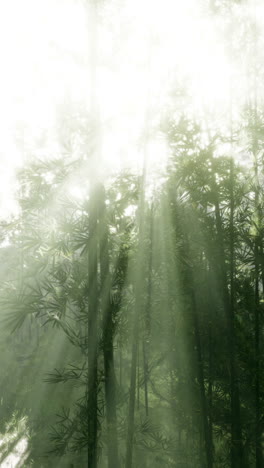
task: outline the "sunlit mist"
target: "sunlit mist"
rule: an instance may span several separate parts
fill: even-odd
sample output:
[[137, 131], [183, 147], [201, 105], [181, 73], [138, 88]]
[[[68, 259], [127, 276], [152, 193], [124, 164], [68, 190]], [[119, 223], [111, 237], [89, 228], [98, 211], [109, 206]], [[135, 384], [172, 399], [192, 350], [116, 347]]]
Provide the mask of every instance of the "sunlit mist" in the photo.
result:
[[[148, 153], [148, 167], [166, 162], [167, 152], [166, 145], [160, 146], [157, 137], [158, 128], [163, 114], [171, 104], [171, 93], [176, 93], [174, 111], [178, 113], [184, 112], [201, 117], [206, 114], [212, 128], [215, 121], [223, 120], [221, 125], [226, 125], [231, 100], [233, 104], [233, 115], [237, 116], [250, 93], [247, 65], [250, 61], [249, 48], [245, 43], [245, 53], [238, 55], [231, 31], [240, 28], [239, 34], [243, 34], [243, 19], [247, 14], [248, 22], [253, 21], [255, 13], [260, 28], [263, 21], [263, 8], [246, 3], [226, 8], [221, 18], [203, 2], [195, 1], [138, 2], [124, 1], [103, 2], [98, 21], [98, 44], [96, 96], [101, 124], [101, 153], [100, 174], [131, 165], [140, 171], [143, 163], [146, 139], [153, 142]], [[1, 6], [1, 99], [0, 120], [2, 128], [0, 151], [3, 169], [1, 173], [1, 212], [5, 215], [16, 208], [12, 196], [14, 185], [14, 169], [31, 157], [49, 158], [63, 155], [61, 129], [67, 113], [67, 121], [72, 121], [67, 133], [74, 133], [73, 122], [89, 112], [90, 55], [89, 48], [89, 10], [87, 2], [59, 1], [35, 2], [28, 0], [24, 3], [15, 0]], [[86, 153], [84, 137], [81, 133], [75, 141], [75, 152]]]
[[0, 166], [0, 467], [77, 468], [263, 468], [264, 464], [264, 320], [264, 106], [264, 7], [260, 0], [12, 0], [0, 3]]

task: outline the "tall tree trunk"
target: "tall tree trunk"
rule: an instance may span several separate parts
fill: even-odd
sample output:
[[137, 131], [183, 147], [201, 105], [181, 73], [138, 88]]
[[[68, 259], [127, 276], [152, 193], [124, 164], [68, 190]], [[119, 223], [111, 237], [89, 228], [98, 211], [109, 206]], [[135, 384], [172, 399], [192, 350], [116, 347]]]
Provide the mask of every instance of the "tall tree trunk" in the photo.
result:
[[148, 354], [146, 341], [143, 337], [142, 349], [143, 353], [143, 358], [144, 378], [144, 389], [145, 405], [145, 409], [146, 414], [147, 418], [149, 414], [148, 397]]
[[212, 292], [214, 287], [213, 282], [211, 279], [213, 276], [213, 272], [208, 261], [207, 268], [207, 277], [208, 291], [208, 295], [209, 311], [210, 309], [208, 320], [209, 318], [208, 331], [208, 352], [209, 356], [208, 361], [208, 405], [209, 429], [209, 436], [211, 441], [213, 453], [214, 456], [213, 425], [213, 388], [214, 376], [213, 371], [214, 367], [213, 344], [213, 329], [214, 317], [213, 313], [214, 309], [214, 298]]
[[256, 1], [254, 4], [254, 46], [255, 50], [254, 59], [254, 92], [253, 110], [254, 120], [253, 143], [252, 149], [255, 175], [255, 198], [254, 202], [255, 214], [255, 222], [256, 232], [254, 249], [255, 265], [255, 318], [254, 322], [255, 346], [255, 446], [256, 468], [263, 468], [263, 458], [261, 444], [261, 430], [260, 419], [261, 415], [260, 396], [260, 326], [259, 303], [259, 276], [260, 262], [259, 249], [261, 245], [260, 236], [260, 215], [259, 185], [258, 162], [258, 153], [259, 149], [258, 134], [258, 88], [257, 77], [258, 73], [257, 62], [258, 36], [257, 30]]
[[230, 276], [231, 280], [230, 285], [230, 295], [228, 288], [228, 282], [225, 259], [225, 254], [223, 233], [221, 216], [218, 195], [218, 189], [215, 180], [212, 186], [215, 198], [215, 216], [218, 250], [218, 263], [220, 267], [220, 273], [219, 277], [222, 293], [224, 307], [226, 316], [228, 345], [230, 373], [231, 416], [231, 468], [240, 468], [245, 466], [245, 461], [243, 457], [243, 449], [242, 432], [240, 412], [240, 402], [239, 389], [236, 365], [235, 327], [234, 324], [234, 244], [233, 219], [234, 202], [231, 195], [230, 242], [230, 263], [231, 267]]
[[207, 468], [213, 468], [213, 453], [212, 440], [210, 436], [209, 425], [209, 418], [206, 395], [204, 377], [203, 361], [202, 354], [200, 334], [200, 329], [195, 295], [194, 288], [194, 283], [193, 276], [191, 271], [189, 271], [189, 275], [191, 288], [190, 292], [191, 298], [191, 310], [194, 330], [195, 344], [197, 359], [198, 368], [197, 371], [198, 382], [200, 391], [200, 396], [202, 416], [203, 432], [206, 457]]
[[148, 417], [149, 413], [148, 392], [148, 384], [149, 362], [149, 347], [150, 343], [151, 323], [151, 311], [152, 289], [152, 274], [153, 252], [152, 253], [153, 245], [153, 204], [150, 211], [150, 241], [148, 257], [148, 269], [147, 292], [147, 297], [145, 313], [145, 335], [143, 338], [143, 355], [144, 377], [144, 386], [145, 402], [145, 406], [146, 416]]
[[107, 435], [108, 457], [108, 468], [119, 468], [118, 451], [117, 426], [116, 405], [116, 382], [114, 362], [114, 345], [113, 347], [114, 333], [113, 306], [111, 300], [111, 282], [109, 264], [108, 229], [107, 224], [105, 204], [105, 190], [101, 184], [100, 189], [98, 204], [99, 202], [99, 238], [100, 260], [101, 292], [101, 302], [103, 322], [103, 341], [102, 345], [103, 349], [104, 365], [105, 396], [106, 402]]
[[262, 294], [264, 294], [264, 257], [263, 240], [263, 233], [261, 233], [261, 235], [259, 243], [260, 243], [259, 250], [260, 259], [261, 267], [261, 274], [262, 290]]
[[142, 307], [142, 284], [144, 280], [143, 271], [142, 256], [144, 255], [143, 244], [143, 223], [145, 207], [145, 193], [144, 189], [145, 185], [146, 169], [146, 159], [144, 162], [143, 173], [141, 181], [139, 205], [139, 234], [137, 258], [135, 289], [135, 300], [134, 319], [132, 337], [132, 348], [131, 367], [130, 380], [129, 399], [128, 420], [128, 424], [126, 446], [126, 453], [125, 468], [131, 468], [133, 465], [133, 446], [134, 432], [135, 410], [136, 386], [136, 378], [137, 362], [139, 339], [139, 323]]
[[[203, 436], [206, 465], [206, 468], [213, 468], [213, 454], [212, 437], [210, 437], [209, 424], [209, 414], [205, 387], [204, 372], [200, 334], [200, 330], [195, 291], [195, 281], [194, 277], [190, 244], [188, 237], [188, 229], [184, 225], [184, 219], [185, 213], [182, 218], [176, 202], [175, 201], [175, 194], [171, 193], [169, 194], [170, 206], [174, 219], [174, 235], [176, 243], [177, 244], [179, 237], [183, 243], [180, 252], [182, 256], [182, 265], [183, 269], [180, 273], [181, 281], [181, 289], [186, 291], [190, 300], [190, 310], [191, 326], [194, 332], [194, 346], [196, 354], [197, 368], [197, 376], [199, 388], [201, 409], [201, 420], [203, 432]], [[179, 247], [176, 247], [176, 250], [179, 256]]]
[[210, 317], [209, 326], [209, 366], [208, 373], [209, 371], [208, 380], [208, 419], [209, 417], [208, 426], [210, 443], [212, 448], [212, 455], [214, 451], [213, 440], [213, 379], [212, 375], [213, 367], [213, 358], [212, 353], [213, 349], [212, 344], [212, 320]]
[[140, 351], [138, 346], [137, 364], [137, 410], [139, 410], [140, 406]]
[[[147, 171], [148, 146], [150, 111], [150, 86], [147, 86], [146, 92], [147, 96], [145, 114], [145, 125], [146, 139], [144, 147], [144, 152], [143, 167], [139, 195], [139, 229], [137, 261], [136, 283], [135, 286], [135, 310], [133, 331], [132, 338], [133, 339], [131, 365], [130, 385], [129, 396], [128, 426], [126, 446], [126, 455], [125, 468], [132, 468], [133, 443], [134, 433], [135, 402], [136, 380], [136, 369], [139, 338], [139, 322], [142, 306], [142, 299], [141, 295], [142, 287], [142, 283], [144, 278], [142, 272], [142, 256], [144, 252], [142, 240], [143, 240], [143, 225], [145, 210], [145, 187]], [[146, 62], [147, 66], [147, 72], [151, 77], [151, 40], [149, 40], [149, 48]]]
[[258, 239], [256, 239], [255, 244], [255, 318], [254, 322], [255, 344], [255, 442], [256, 464], [256, 468], [262, 468], [262, 458], [261, 435], [260, 418], [261, 414], [260, 399], [260, 331], [259, 308], [259, 264]]
[[243, 456], [242, 431], [240, 417], [240, 403], [238, 379], [237, 373], [236, 358], [235, 320], [235, 285], [234, 281], [235, 275], [235, 257], [234, 234], [234, 190], [233, 186], [234, 170], [234, 162], [231, 156], [230, 165], [230, 244], [230, 295], [229, 318], [229, 329], [230, 351], [230, 371], [231, 403], [231, 447], [232, 467], [242, 467], [244, 463]]
[[139, 328], [139, 309], [140, 305], [139, 300], [136, 300], [133, 332], [132, 339], [132, 353], [131, 366], [130, 381], [129, 400], [128, 421], [128, 425], [126, 447], [126, 455], [125, 468], [131, 468], [132, 466], [133, 445], [134, 431], [135, 405], [136, 389], [136, 380], [137, 358], [138, 350]]
[[[259, 187], [258, 164], [257, 156], [258, 148], [258, 142], [256, 137], [254, 134], [254, 141], [253, 148], [255, 172], [255, 198], [254, 202], [256, 219], [255, 220], [256, 230], [254, 250], [255, 264], [255, 311], [254, 324], [255, 346], [255, 446], [256, 468], [263, 468], [263, 459], [261, 443], [261, 426], [260, 422], [261, 416], [260, 391], [260, 316], [259, 312], [260, 300], [259, 288], [260, 274], [260, 214]], [[255, 127], [257, 124], [257, 111], [255, 106]]]
[[[240, 411], [239, 379], [237, 374], [236, 353], [235, 307], [235, 271], [236, 267], [235, 250], [234, 221], [234, 212], [235, 208], [234, 199], [234, 171], [233, 148], [233, 78], [231, 72], [229, 77], [230, 99], [229, 106], [230, 128], [230, 216], [230, 231], [229, 240], [230, 262], [230, 294], [228, 299], [228, 282], [224, 262], [222, 266], [222, 272], [224, 284], [224, 294], [228, 313], [229, 339], [230, 367], [230, 380], [231, 402], [231, 466], [235, 468], [239, 466], [243, 467], [245, 463], [243, 455], [243, 449], [242, 432]], [[231, 55], [233, 59], [233, 45], [232, 10], [231, 3], [229, 3], [230, 27], [230, 45]], [[223, 236], [221, 233], [222, 253], [224, 256]], [[218, 225], [220, 230], [222, 229], [221, 220], [219, 220]]]
[[98, 390], [97, 363], [98, 334], [97, 327], [98, 295], [98, 244], [97, 240], [98, 235], [97, 228], [97, 209], [96, 190], [93, 188], [90, 195], [89, 228], [89, 248], [88, 279], [88, 292], [89, 296], [88, 311], [88, 468], [97, 468], [97, 433], [98, 429], [97, 418], [97, 410], [98, 406], [97, 402]]
[[[97, 184], [90, 180], [90, 185], [89, 218], [88, 279], [88, 292], [89, 296], [88, 309], [88, 468], [97, 468], [98, 420], [97, 422], [98, 400], [98, 365], [97, 361], [98, 355], [98, 322], [97, 318], [98, 310], [98, 227]], [[88, 5], [89, 13], [90, 47], [90, 110], [93, 121], [94, 140], [95, 142], [93, 158], [97, 161], [99, 154], [99, 129], [98, 108], [96, 96], [97, 66], [97, 0], [91, 0]]]

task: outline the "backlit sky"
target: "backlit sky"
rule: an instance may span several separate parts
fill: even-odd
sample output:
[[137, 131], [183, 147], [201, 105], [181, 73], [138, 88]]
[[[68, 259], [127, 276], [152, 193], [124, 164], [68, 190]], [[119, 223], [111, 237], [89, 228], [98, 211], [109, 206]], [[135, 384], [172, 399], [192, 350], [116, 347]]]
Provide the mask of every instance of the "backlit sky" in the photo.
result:
[[[173, 112], [183, 111], [197, 115], [206, 115], [208, 122], [224, 122], [230, 107], [231, 95], [234, 115], [238, 113], [246, 97], [250, 96], [252, 86], [250, 75], [250, 45], [246, 39], [250, 25], [256, 17], [259, 26], [263, 26], [263, 6], [252, 7], [247, 1], [237, 5], [232, 12], [227, 9], [222, 15], [208, 14], [208, 2], [201, 0], [155, 0], [108, 0], [101, 3], [98, 32], [97, 81], [97, 93], [102, 129], [102, 172], [125, 165], [141, 166], [143, 157], [142, 135], [146, 127], [146, 118], [149, 128], [158, 128], [160, 117], [168, 108]], [[52, 157], [61, 154], [61, 139], [58, 135], [64, 124], [63, 109], [67, 110], [68, 126], [74, 128], [81, 112], [89, 111], [90, 82], [89, 61], [90, 20], [86, 1], [77, 0], [11, 0], [0, 3], [0, 51], [1, 63], [0, 86], [0, 123], [1, 127], [0, 150], [0, 214], [7, 217], [14, 208], [13, 194], [15, 169], [30, 157]], [[149, 141], [148, 160], [151, 167], [166, 156], [166, 145], [155, 130]], [[179, 94], [177, 85], [188, 86], [188, 97]], [[240, 34], [244, 42], [243, 51], [236, 41]], [[258, 40], [258, 48], [261, 54], [263, 37]]]

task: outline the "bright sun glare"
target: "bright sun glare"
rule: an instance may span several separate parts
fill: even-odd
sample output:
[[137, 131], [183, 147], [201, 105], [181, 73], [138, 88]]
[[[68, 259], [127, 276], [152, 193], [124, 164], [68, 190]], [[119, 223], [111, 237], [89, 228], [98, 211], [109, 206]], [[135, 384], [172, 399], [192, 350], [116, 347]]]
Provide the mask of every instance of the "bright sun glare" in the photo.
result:
[[[235, 90], [237, 99], [243, 92], [242, 71], [235, 69], [221, 40], [221, 29], [214, 19], [203, 12], [202, 3], [196, 0], [173, 0], [157, 1], [123, 0], [112, 4], [112, 20], [106, 24], [105, 16], [100, 17], [97, 65], [98, 69], [97, 93], [102, 129], [102, 170], [108, 173], [109, 168], [118, 168], [127, 165], [142, 166], [143, 154], [147, 146], [149, 168], [158, 164], [166, 158], [166, 144], [151, 134], [146, 141], [142, 136], [147, 129], [157, 128], [160, 112], [166, 104], [169, 87], [175, 79], [187, 85], [190, 98], [188, 106], [197, 113], [207, 111], [211, 113], [225, 112], [230, 98], [230, 81], [235, 74], [240, 76], [239, 84]], [[89, 17], [86, 2], [70, 0], [24, 0], [11, 0], [0, 5], [1, 89], [0, 123], [2, 131], [0, 149], [2, 167], [0, 179], [1, 193], [0, 215], [4, 216], [14, 209], [13, 193], [14, 169], [32, 154], [43, 157], [56, 155], [60, 152], [57, 139], [58, 109], [66, 101], [89, 108]], [[178, 112], [186, 103], [179, 100], [174, 104]]]

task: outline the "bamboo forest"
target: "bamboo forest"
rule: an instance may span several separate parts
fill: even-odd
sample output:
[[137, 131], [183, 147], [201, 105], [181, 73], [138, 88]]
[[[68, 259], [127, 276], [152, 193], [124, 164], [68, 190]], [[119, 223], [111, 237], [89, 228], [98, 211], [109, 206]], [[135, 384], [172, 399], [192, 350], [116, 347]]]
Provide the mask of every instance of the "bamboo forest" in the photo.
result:
[[0, 3], [0, 131], [0, 359], [0, 468], [264, 468], [264, 2], [257, 0], [12, 0]]

